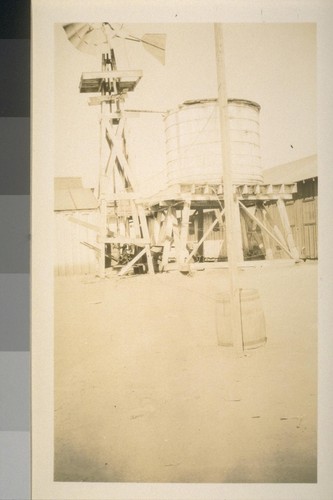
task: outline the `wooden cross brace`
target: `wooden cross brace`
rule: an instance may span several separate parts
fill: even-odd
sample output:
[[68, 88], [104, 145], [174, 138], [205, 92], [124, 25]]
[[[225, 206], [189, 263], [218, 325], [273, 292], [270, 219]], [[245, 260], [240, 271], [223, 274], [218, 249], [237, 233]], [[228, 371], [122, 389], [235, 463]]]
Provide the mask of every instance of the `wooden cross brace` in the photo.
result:
[[[110, 181], [114, 173], [114, 169], [117, 168], [120, 175], [124, 181], [124, 189], [129, 187], [134, 191], [136, 188], [136, 182], [131, 168], [123, 150], [124, 139], [123, 135], [124, 133], [125, 119], [123, 116], [116, 127], [111, 125], [110, 121], [106, 121], [105, 126], [105, 137], [110, 149], [110, 153], [103, 173]], [[125, 180], [128, 182], [129, 186], [125, 186]]]

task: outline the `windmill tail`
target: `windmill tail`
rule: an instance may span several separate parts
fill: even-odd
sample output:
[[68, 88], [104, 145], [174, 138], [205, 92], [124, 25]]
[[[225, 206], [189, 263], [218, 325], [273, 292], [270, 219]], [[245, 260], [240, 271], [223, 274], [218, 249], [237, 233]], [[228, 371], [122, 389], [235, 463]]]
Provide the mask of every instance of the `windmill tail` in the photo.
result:
[[141, 42], [142, 42], [145, 49], [162, 64], [165, 65], [165, 58], [166, 34], [146, 34], [141, 38]]

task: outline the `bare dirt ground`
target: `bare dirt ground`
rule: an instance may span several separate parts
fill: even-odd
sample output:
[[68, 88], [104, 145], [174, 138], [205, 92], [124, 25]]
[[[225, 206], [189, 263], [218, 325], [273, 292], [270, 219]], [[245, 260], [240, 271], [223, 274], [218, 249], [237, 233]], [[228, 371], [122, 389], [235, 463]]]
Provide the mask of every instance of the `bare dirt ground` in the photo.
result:
[[198, 271], [189, 277], [176, 272], [151, 276], [146, 275], [102, 280], [92, 277], [56, 278], [55, 289], [55, 481], [140, 482], [298, 483], [316, 482], [317, 332], [317, 263], [302, 263], [239, 270], [240, 286], [259, 290], [266, 321], [267, 345], [246, 352], [244, 357], [237, 357], [232, 348], [217, 346], [215, 307], [217, 292], [228, 291], [228, 273], [227, 269]]

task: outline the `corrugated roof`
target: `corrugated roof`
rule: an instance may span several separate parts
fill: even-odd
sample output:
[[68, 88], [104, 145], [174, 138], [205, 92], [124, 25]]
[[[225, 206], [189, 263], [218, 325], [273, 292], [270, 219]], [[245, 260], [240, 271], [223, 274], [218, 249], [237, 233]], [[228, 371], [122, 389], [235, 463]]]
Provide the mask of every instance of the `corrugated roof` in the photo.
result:
[[82, 182], [81, 178], [55, 178], [54, 186], [55, 190], [54, 203], [54, 207], [55, 211], [67, 211], [97, 209], [99, 205], [98, 201], [93, 194], [91, 189], [82, 187]]
[[317, 163], [317, 155], [313, 155], [295, 161], [280, 165], [264, 170], [263, 171], [263, 179], [265, 184], [278, 184], [282, 183], [285, 184], [292, 183], [316, 177], [318, 176]]

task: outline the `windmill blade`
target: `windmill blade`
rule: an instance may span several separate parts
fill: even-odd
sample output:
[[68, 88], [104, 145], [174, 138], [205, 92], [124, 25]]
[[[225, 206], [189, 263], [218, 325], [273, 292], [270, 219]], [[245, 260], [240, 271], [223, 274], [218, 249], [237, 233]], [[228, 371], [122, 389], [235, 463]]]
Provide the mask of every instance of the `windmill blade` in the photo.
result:
[[93, 55], [99, 55], [108, 52], [113, 44], [113, 39], [118, 38], [125, 40], [142, 43], [144, 48], [163, 65], [165, 64], [165, 56], [166, 34], [146, 34], [141, 38], [129, 34], [124, 31], [122, 24], [112, 24], [105, 22], [103, 23], [72, 23], [64, 25], [63, 28], [69, 41], [80, 51]]
[[109, 40], [106, 32], [104, 23], [95, 23], [91, 24], [87, 23], [71, 23], [63, 26], [63, 28], [69, 41], [74, 45], [74, 47], [83, 52], [92, 55], [98, 55], [109, 50]]
[[146, 34], [141, 38], [141, 42], [142, 42], [145, 49], [162, 64], [165, 65], [165, 58], [166, 34]]

